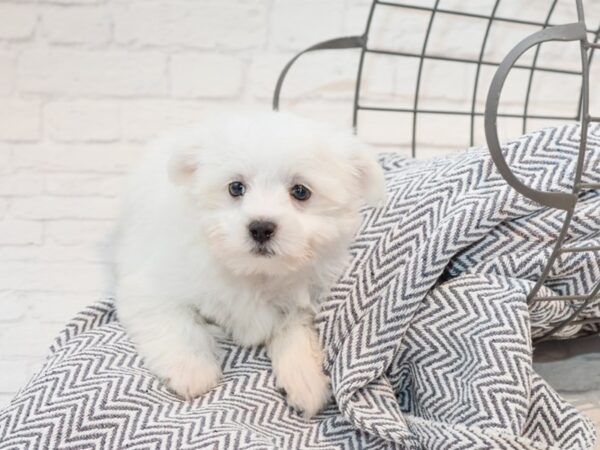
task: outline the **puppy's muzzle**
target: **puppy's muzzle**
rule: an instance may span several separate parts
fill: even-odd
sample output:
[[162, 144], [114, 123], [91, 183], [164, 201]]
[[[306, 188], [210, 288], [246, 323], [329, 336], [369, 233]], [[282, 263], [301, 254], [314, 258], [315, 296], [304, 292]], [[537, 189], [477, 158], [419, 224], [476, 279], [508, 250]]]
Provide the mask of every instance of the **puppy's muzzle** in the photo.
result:
[[250, 235], [254, 241], [260, 244], [263, 244], [270, 240], [274, 235], [276, 231], [277, 225], [270, 221], [263, 221], [255, 220], [249, 224], [248, 228]]

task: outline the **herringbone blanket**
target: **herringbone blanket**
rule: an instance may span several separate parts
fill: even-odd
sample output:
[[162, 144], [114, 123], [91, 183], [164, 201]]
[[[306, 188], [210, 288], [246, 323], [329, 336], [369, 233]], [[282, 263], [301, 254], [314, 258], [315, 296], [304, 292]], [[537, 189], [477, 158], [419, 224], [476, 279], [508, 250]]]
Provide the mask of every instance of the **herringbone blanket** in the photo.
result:
[[[499, 175], [485, 149], [476, 149], [433, 161], [410, 161], [391, 154], [381, 157], [387, 176], [389, 197], [385, 208], [365, 211], [365, 221], [352, 250], [352, 262], [325, 299], [317, 320], [336, 402], [309, 422], [290, 409], [277, 389], [264, 348], [244, 349], [224, 340], [224, 379], [218, 387], [192, 403], [180, 400], [147, 371], [118, 321], [111, 301], [100, 303], [83, 311], [60, 334], [44, 367], [0, 415], [0, 449], [162, 448], [167, 449], [209, 448], [254, 449], [274, 448], [355, 449], [413, 448], [442, 449], [576, 449], [593, 447], [595, 436], [591, 423], [560, 398], [532, 369], [530, 339], [573, 311], [574, 304], [540, 303], [530, 312], [525, 299], [542, 268], [565, 213], [548, 210], [522, 197], [509, 187]], [[579, 127], [571, 125], [534, 132], [504, 146], [510, 166], [526, 184], [542, 190], [567, 191], [576, 160]], [[589, 291], [600, 271], [596, 252], [562, 257], [543, 290], [546, 295], [583, 293]], [[600, 244], [600, 191], [583, 193], [568, 240], [572, 244]], [[585, 182], [600, 182], [600, 127], [591, 129]], [[563, 336], [595, 331], [588, 325], [565, 328]], [[600, 307], [590, 305], [587, 315]]]

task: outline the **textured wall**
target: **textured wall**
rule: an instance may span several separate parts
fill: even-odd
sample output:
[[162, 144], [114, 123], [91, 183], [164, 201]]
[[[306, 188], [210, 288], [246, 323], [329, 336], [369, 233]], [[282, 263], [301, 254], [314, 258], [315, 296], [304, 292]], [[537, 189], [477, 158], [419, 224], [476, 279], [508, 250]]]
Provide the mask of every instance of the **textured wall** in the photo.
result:
[[[282, 66], [296, 51], [322, 39], [362, 32], [369, 2], [358, 0], [0, 0], [0, 404], [6, 402], [40, 363], [53, 336], [79, 308], [111, 293], [107, 248], [125, 174], [139, 156], [145, 142], [161, 130], [198, 121], [215, 111], [231, 108], [268, 107], [275, 79]], [[348, 126], [357, 58], [355, 50], [305, 57], [291, 75], [285, 91], [285, 108]], [[372, 56], [367, 62], [364, 89], [371, 104], [412, 106], [417, 61]], [[473, 91], [474, 65], [428, 63], [423, 70], [422, 108], [469, 108]], [[428, 14], [388, 11], [377, 13], [373, 45], [395, 49], [418, 50]], [[430, 45], [439, 53], [476, 58], [486, 21], [458, 22], [451, 17], [442, 17], [436, 22]], [[466, 145], [466, 118], [451, 121], [434, 116], [419, 121], [419, 136], [426, 156]], [[409, 143], [410, 116], [373, 114], [362, 117], [361, 135], [376, 144]], [[572, 111], [573, 87], [566, 81], [539, 79], [533, 89], [544, 102], [534, 104], [534, 108]], [[520, 37], [535, 30], [529, 27], [494, 28], [486, 58], [497, 61]], [[521, 71], [505, 98], [507, 108], [520, 111], [527, 71]], [[570, 68], [578, 59], [564, 50], [544, 53], [540, 61]], [[507, 0], [504, 14], [540, 18], [536, 8]], [[446, 0], [446, 6], [470, 3], [473, 11], [490, 11], [492, 0], [462, 2]], [[477, 104], [480, 108], [493, 69], [483, 68]], [[558, 13], [570, 14], [559, 6]]]

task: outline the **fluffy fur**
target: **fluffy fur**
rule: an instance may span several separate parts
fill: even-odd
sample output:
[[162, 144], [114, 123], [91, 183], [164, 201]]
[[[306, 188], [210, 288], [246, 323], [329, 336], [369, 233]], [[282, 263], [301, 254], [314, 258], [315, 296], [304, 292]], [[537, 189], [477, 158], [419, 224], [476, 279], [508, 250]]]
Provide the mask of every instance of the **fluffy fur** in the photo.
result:
[[[329, 381], [322, 371], [322, 356], [312, 322], [319, 293], [338, 275], [346, 260], [347, 250], [360, 221], [359, 207], [380, 202], [384, 194], [382, 171], [372, 155], [349, 134], [334, 132], [308, 120], [281, 113], [225, 117], [190, 130], [179, 132], [156, 142], [131, 180], [120, 223], [116, 255], [118, 316], [151, 371], [164, 380], [178, 394], [188, 399], [201, 395], [219, 383], [221, 371], [215, 335], [221, 329], [244, 347], [266, 343], [278, 385], [285, 390], [289, 403], [310, 417], [320, 410], [329, 398]], [[249, 223], [265, 219], [277, 225], [274, 235], [262, 245], [251, 238]], [[289, 194], [297, 183], [307, 187], [313, 195], [301, 202]], [[247, 189], [243, 196], [233, 197], [227, 188], [233, 181], [241, 181]]]

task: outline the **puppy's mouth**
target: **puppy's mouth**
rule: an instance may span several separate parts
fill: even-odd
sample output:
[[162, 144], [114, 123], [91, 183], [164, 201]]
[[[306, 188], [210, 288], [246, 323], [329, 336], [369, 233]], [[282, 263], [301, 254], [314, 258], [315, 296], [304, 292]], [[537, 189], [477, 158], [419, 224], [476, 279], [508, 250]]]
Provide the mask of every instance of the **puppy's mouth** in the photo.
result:
[[251, 251], [252, 254], [262, 257], [271, 257], [275, 256], [275, 252], [270, 248], [264, 245], [256, 245]]

